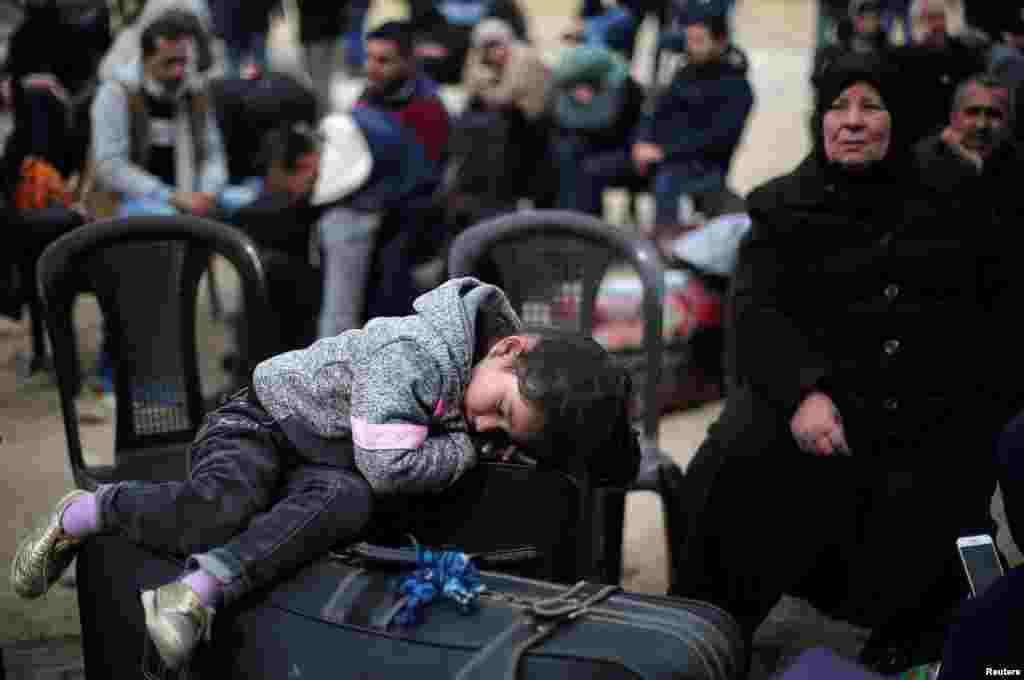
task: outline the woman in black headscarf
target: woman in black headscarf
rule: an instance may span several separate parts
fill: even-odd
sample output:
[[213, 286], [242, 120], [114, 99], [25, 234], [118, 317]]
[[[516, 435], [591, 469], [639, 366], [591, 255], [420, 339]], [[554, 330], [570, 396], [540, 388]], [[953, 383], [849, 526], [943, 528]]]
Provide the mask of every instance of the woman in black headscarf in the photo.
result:
[[[870, 651], [898, 640], [937, 660], [944, 617], [965, 592], [954, 541], [959, 535], [994, 531], [988, 508], [996, 480], [992, 451], [997, 432], [1016, 410], [1005, 358], [1010, 347], [1007, 316], [999, 313], [1009, 293], [999, 245], [957, 205], [923, 187], [911, 170], [901, 128], [908, 115], [891, 74], [877, 57], [852, 54], [838, 60], [821, 81], [814, 151], [791, 173], [770, 181], [747, 196], [753, 228], [741, 245], [732, 293], [732, 357], [737, 386], [688, 470], [690, 535], [674, 594], [705, 598], [732, 612], [750, 636], [783, 593], [802, 595], [833, 616], [876, 629]], [[888, 671], [911, 665], [912, 657], [890, 659]]]

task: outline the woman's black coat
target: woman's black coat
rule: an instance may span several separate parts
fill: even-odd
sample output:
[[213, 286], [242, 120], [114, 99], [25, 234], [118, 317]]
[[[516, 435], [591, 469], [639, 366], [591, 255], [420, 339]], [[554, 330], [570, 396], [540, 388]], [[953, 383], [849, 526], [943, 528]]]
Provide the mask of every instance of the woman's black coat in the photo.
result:
[[[854, 456], [888, 456], [893, 441], [902, 441], [903, 456], [922, 457], [934, 471], [950, 473], [952, 479], [969, 480], [974, 459], [978, 460], [976, 484], [988, 488], [993, 437], [1020, 407], [1013, 332], [1019, 324], [1007, 312], [1012, 300], [1014, 246], [1004, 241], [1007, 231], [986, 228], [968, 208], [912, 179], [913, 174], [887, 175], [859, 182], [827, 169], [812, 155], [791, 174], [772, 180], [747, 197], [753, 228], [741, 247], [733, 291], [733, 358], [737, 381], [790, 415], [808, 390], [819, 387], [837, 403]], [[963, 445], [972, 451], [944, 451]]]

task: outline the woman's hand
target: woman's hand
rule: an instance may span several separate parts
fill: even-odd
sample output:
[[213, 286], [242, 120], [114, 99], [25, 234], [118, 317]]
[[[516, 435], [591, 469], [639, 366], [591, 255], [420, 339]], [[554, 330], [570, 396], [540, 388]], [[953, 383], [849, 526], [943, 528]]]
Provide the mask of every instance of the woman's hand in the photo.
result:
[[799, 405], [790, 422], [791, 431], [800, 449], [813, 455], [830, 456], [836, 453], [847, 456], [851, 454], [846, 438], [841, 417], [834, 403], [828, 395], [818, 390], [808, 394]]
[[969, 148], [964, 142], [963, 134], [950, 126], [945, 128], [941, 134], [941, 139], [950, 149], [964, 160], [973, 165], [979, 173], [983, 170], [984, 164], [984, 159], [978, 152]]

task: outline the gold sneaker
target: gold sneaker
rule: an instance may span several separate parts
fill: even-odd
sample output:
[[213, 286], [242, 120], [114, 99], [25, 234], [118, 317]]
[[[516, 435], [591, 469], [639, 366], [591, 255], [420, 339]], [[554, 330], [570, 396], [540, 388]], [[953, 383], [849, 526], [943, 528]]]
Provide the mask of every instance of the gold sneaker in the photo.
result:
[[89, 492], [78, 490], [74, 490], [64, 496], [42, 526], [33, 530], [20, 543], [11, 565], [11, 582], [13, 590], [23, 598], [36, 598], [46, 593], [59, 578], [73, 560], [83, 539], [72, 537], [64, 533], [61, 527], [61, 518], [67, 507], [75, 500]]
[[198, 597], [185, 581], [174, 581], [154, 590], [142, 591], [141, 596], [147, 631], [167, 669], [174, 670], [189, 660], [201, 639], [209, 641], [214, 610], [202, 605]]

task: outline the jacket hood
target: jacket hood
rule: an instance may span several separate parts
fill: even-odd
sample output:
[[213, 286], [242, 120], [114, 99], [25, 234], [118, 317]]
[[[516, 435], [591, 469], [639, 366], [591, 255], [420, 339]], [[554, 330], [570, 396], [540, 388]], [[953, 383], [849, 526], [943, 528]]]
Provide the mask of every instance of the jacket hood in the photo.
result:
[[136, 60], [131, 62], [119, 64], [113, 67], [111, 73], [111, 79], [130, 87], [134, 89], [141, 83], [143, 69], [141, 61]]
[[483, 345], [491, 340], [520, 332], [522, 324], [504, 293], [495, 286], [483, 283], [470, 277], [451, 280], [417, 298], [412, 307], [437, 334], [447, 348], [450, 357], [459, 374], [460, 388], [465, 389], [475, 359], [488, 349]]

